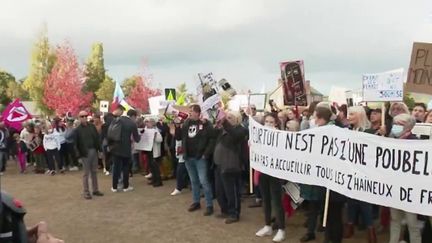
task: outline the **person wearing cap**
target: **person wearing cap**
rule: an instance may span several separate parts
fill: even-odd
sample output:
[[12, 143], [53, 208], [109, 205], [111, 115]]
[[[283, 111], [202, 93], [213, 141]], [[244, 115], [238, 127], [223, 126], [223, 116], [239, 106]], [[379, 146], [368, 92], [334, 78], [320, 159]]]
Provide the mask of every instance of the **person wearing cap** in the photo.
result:
[[83, 168], [84, 173], [83, 178], [83, 195], [85, 199], [92, 199], [92, 195], [90, 193], [88, 180], [90, 175], [92, 182], [92, 192], [93, 196], [103, 196], [103, 193], [100, 192], [98, 186], [97, 174], [98, 164], [98, 152], [100, 149], [100, 141], [98, 133], [95, 126], [87, 121], [87, 117], [88, 113], [85, 111], [80, 111], [79, 114], [80, 125], [76, 128], [75, 133], [75, 140], [77, 148], [79, 153], [79, 157], [82, 158]]
[[[117, 192], [118, 183], [120, 178], [120, 174], [124, 175], [123, 176], [123, 191], [128, 192], [133, 190], [133, 187], [129, 185], [129, 177], [130, 167], [132, 152], [132, 140], [139, 143], [140, 137], [138, 133], [138, 129], [136, 124], [137, 112], [131, 109], [127, 112], [127, 116], [122, 116], [124, 109], [122, 106], [118, 106], [112, 114], [117, 118], [112, 122], [111, 127], [120, 122], [121, 132], [121, 138], [120, 142], [108, 141], [109, 148], [112, 155], [113, 163], [113, 176], [111, 192]], [[110, 131], [108, 131], [108, 137], [110, 137]]]

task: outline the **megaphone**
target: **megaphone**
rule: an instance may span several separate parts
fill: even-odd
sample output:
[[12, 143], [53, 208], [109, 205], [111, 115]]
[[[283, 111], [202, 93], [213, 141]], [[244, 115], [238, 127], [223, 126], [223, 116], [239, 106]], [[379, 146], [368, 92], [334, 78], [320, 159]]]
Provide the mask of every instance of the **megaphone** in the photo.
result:
[[231, 85], [226, 79], [222, 79], [218, 82], [220, 87], [231, 96], [232, 96], [236, 95], [236, 91], [235, 90]]
[[169, 103], [166, 108], [164, 114], [166, 116], [170, 115], [171, 116], [178, 117], [183, 120], [187, 119], [188, 118], [188, 114], [184, 112], [182, 112], [174, 108], [172, 103]]

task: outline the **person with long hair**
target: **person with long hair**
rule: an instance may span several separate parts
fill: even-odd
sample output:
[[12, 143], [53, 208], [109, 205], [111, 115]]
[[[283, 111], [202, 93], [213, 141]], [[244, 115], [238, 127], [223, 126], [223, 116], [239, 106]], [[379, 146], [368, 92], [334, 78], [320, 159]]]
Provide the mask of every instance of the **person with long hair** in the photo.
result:
[[[285, 239], [286, 235], [285, 230], [285, 217], [284, 210], [282, 206], [282, 200], [283, 192], [282, 185], [280, 179], [261, 173], [259, 175], [259, 185], [262, 196], [265, 220], [265, 226], [259, 230], [255, 235], [259, 237], [270, 236], [273, 234], [272, 224], [271, 226], [272, 218], [272, 212], [275, 217], [275, 227], [277, 228], [277, 232], [273, 239], [274, 242], [281, 242]], [[274, 129], [280, 129], [280, 125], [278, 117], [273, 113], [269, 113], [264, 116], [264, 126]]]
[[[351, 238], [354, 233], [354, 225], [356, 218], [358, 212], [360, 211], [363, 222], [368, 229], [368, 235], [367, 233], [369, 243], [377, 243], [375, 228], [373, 224], [373, 205], [369, 203], [353, 199], [348, 199], [348, 221], [345, 232], [344, 237], [347, 238]], [[350, 125], [350, 129], [355, 131], [364, 132], [369, 129], [371, 125], [366, 114], [364, 107], [360, 106], [348, 107], [348, 120]]]

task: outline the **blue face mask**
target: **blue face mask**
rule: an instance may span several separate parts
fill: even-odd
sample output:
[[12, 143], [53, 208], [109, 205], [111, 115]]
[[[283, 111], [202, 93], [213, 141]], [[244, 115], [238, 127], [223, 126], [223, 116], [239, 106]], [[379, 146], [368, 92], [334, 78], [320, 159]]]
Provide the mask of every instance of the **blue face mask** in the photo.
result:
[[391, 130], [391, 134], [396, 137], [398, 138], [403, 134], [404, 128], [403, 126], [399, 125], [393, 125]]

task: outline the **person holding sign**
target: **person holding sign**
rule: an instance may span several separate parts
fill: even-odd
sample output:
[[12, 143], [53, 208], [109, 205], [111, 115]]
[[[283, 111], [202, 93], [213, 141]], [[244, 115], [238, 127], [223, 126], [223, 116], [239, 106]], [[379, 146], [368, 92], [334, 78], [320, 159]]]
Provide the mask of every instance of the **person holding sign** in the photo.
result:
[[[329, 196], [329, 201], [327, 209], [327, 218], [326, 222], [330, 222], [326, 225], [325, 236], [325, 242], [339, 243], [342, 242], [343, 234], [343, 211], [344, 205], [346, 200], [344, 196], [336, 192], [328, 190]], [[333, 125], [336, 123], [332, 119], [335, 115], [332, 111], [330, 106], [326, 105], [326, 103], [320, 102], [315, 110], [315, 123], [317, 127], [328, 125]]]
[[[373, 223], [373, 218], [372, 214], [373, 208], [371, 204], [369, 203], [353, 199], [348, 199], [348, 221], [345, 232], [344, 238], [351, 238], [354, 233], [354, 223], [356, 219], [357, 214], [360, 210], [363, 222], [368, 228], [368, 243], [375, 243], [377, 242], [375, 229]], [[371, 125], [367, 117], [365, 109], [361, 106], [348, 107], [348, 119], [350, 127], [350, 130], [361, 132], [365, 132]]]
[[[389, 243], [398, 243], [400, 235], [401, 229], [401, 221], [405, 218], [407, 222], [408, 226], [409, 233], [410, 239], [410, 243], [421, 243], [421, 236], [420, 229], [417, 218], [417, 214], [411, 213], [397, 209], [391, 207], [390, 212], [391, 212], [390, 235], [390, 239]], [[418, 139], [415, 135], [410, 132], [414, 127], [416, 123], [415, 118], [408, 114], [401, 114], [393, 117], [393, 125], [390, 134], [391, 137], [398, 139]]]
[[[274, 233], [271, 225], [272, 217], [272, 210], [274, 210], [273, 214], [276, 219], [275, 225], [278, 230], [276, 234], [273, 239], [274, 242], [280, 242], [284, 241], [286, 236], [285, 229], [285, 218], [284, 211], [282, 205], [282, 198], [283, 192], [282, 185], [280, 179], [261, 173], [260, 172], [259, 179], [259, 185], [263, 200], [263, 204], [265, 219], [265, 226], [259, 230], [255, 235], [259, 237], [270, 236]], [[273, 128], [278, 129], [280, 128], [280, 121], [275, 113], [269, 113], [264, 116], [264, 126]]]
[[222, 217], [226, 217], [225, 222], [227, 225], [239, 221], [241, 202], [241, 173], [243, 168], [241, 150], [242, 152], [241, 145], [247, 136], [248, 131], [240, 125], [240, 115], [234, 112], [230, 111], [222, 119], [218, 121], [217, 132], [218, 133], [217, 140], [214, 152], [214, 162], [216, 166], [215, 172], [216, 190], [217, 200], [220, 206], [222, 213]]

